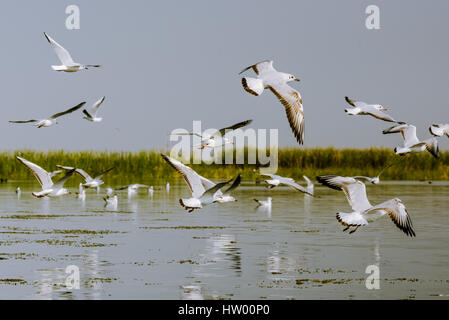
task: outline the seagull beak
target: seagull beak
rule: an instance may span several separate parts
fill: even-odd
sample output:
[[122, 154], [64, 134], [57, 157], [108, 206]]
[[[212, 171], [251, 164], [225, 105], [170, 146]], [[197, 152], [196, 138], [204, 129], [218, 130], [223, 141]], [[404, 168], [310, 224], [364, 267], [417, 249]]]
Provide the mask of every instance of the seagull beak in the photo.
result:
[[296, 78], [292, 79], [295, 81], [298, 81], [299, 83], [300, 79]]

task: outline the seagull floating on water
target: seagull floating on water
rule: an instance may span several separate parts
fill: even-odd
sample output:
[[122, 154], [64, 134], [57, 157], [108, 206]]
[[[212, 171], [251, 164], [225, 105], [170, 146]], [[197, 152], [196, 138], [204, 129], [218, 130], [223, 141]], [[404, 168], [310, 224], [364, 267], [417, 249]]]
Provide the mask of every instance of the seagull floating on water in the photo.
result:
[[[201, 138], [201, 142], [199, 146], [198, 145], [199, 149], [203, 149], [207, 147], [212, 148], [223, 146], [227, 144], [233, 144], [233, 141], [231, 139], [224, 137], [228, 132], [244, 127], [250, 124], [253, 120], [245, 120], [247, 121], [240, 122], [230, 126], [220, 129], [211, 134], [202, 135], [197, 133], [178, 133], [172, 135], [193, 135], [197, 136]], [[223, 144], [219, 144], [220, 141]]]
[[118, 205], [118, 196], [116, 195], [112, 196], [107, 196], [103, 198], [105, 202], [105, 208], [110, 209], [116, 210]]
[[83, 65], [79, 63], [74, 62], [69, 52], [44, 32], [44, 35], [52, 47], [59, 59], [62, 64], [58, 66], [52, 65], [51, 68], [56, 71], [72, 72], [76, 72], [80, 70], [87, 69], [90, 67], [94, 67], [98, 68], [101, 65]]
[[38, 198], [47, 197], [53, 197], [65, 195], [71, 193], [65, 188], [63, 188], [64, 183], [72, 176], [75, 171], [75, 169], [68, 171], [64, 177], [59, 180], [54, 184], [52, 180], [49, 172], [48, 172], [39, 166], [23, 158], [16, 156], [17, 160], [18, 160], [23, 164], [31, 171], [42, 187], [42, 191], [38, 192], [33, 192], [32, 195]]
[[293, 178], [288, 178], [277, 175], [271, 174], [261, 174], [262, 176], [266, 176], [271, 178], [270, 180], [266, 180], [264, 181], [268, 184], [268, 188], [272, 189], [273, 188], [279, 185], [286, 185], [296, 190], [314, 197], [313, 192], [310, 192], [303, 187], [296, 183]]
[[351, 177], [344, 177], [333, 175], [317, 176], [317, 181], [332, 189], [343, 191], [353, 211], [352, 213], [337, 212], [336, 216], [337, 220], [346, 227], [343, 231], [347, 231], [350, 227], [354, 227], [349, 233], [355, 232], [360, 226], [364, 226], [388, 214], [396, 226], [407, 235], [413, 237], [415, 236], [411, 219], [404, 205], [400, 199], [394, 198], [375, 206], [371, 205], [367, 197], [365, 184]]
[[104, 95], [101, 99], [94, 103], [89, 112], [85, 109], [84, 108], [82, 112], [85, 114], [85, 117], [82, 117], [85, 119], [92, 122], [100, 122], [104, 119], [100, 117], [97, 117], [97, 113], [100, 106], [104, 101], [105, 100], [105, 96]]
[[57, 113], [51, 116], [47, 119], [37, 120], [35, 119], [29, 120], [9, 121], [9, 123], [36, 123], [37, 128], [46, 127], [48, 127], [54, 124], [58, 124], [59, 123], [55, 120], [58, 118], [62, 116], [73, 112], [81, 108], [85, 103], [86, 102], [83, 102], [65, 111]]
[[391, 117], [391, 116], [384, 112], [382, 112], [388, 110], [388, 109], [378, 104], [368, 104], [361, 101], [357, 101], [353, 100], [346, 96], [345, 99], [347, 103], [354, 107], [353, 108], [345, 109], [345, 112], [349, 115], [369, 115], [381, 120], [389, 122], [398, 122]]
[[430, 153], [436, 158], [439, 158], [439, 151], [438, 144], [436, 138], [426, 139], [428, 140], [421, 141], [417, 138], [416, 131], [416, 127], [412, 125], [405, 123], [399, 123], [401, 124], [383, 130], [383, 134], [397, 133], [401, 132], [404, 142], [404, 146], [394, 148], [394, 152], [399, 155], [404, 155], [408, 153], [414, 153], [426, 151], [426, 150]]
[[85, 179], [85, 183], [81, 185], [85, 188], [96, 188], [98, 193], [99, 191], [100, 185], [104, 184], [104, 183], [101, 179], [105, 174], [114, 169], [113, 167], [106, 170], [93, 178], [85, 171], [83, 169], [67, 166], [57, 165], [57, 167], [66, 170], [73, 170]]
[[184, 208], [190, 212], [196, 209], [200, 209], [207, 205], [218, 201], [218, 197], [223, 195], [220, 189], [232, 181], [232, 179], [228, 181], [216, 184], [209, 180], [201, 176], [191, 168], [183, 164], [179, 161], [163, 154], [161, 154], [162, 158], [178, 172], [182, 175], [192, 193], [192, 198], [180, 199], [179, 202]]
[[86, 197], [86, 191], [83, 187], [83, 185], [81, 182], [79, 185], [79, 192], [77, 194], [77, 198], [82, 201], [85, 201]]
[[135, 194], [136, 194], [139, 188], [149, 188], [149, 186], [141, 184], [130, 184], [132, 185], [125, 186], [115, 189], [117, 191], [125, 190], [126, 189], [128, 193], [128, 197], [130, 197]]
[[251, 69], [257, 74], [258, 78], [243, 77], [242, 82], [243, 88], [249, 93], [258, 97], [265, 89], [271, 90], [285, 108], [288, 120], [296, 139], [301, 146], [304, 142], [304, 114], [301, 94], [286, 83], [293, 81], [299, 81], [299, 79], [292, 75], [287, 73], [279, 72], [273, 68], [273, 60], [266, 60], [248, 67], [241, 71], [239, 74]]

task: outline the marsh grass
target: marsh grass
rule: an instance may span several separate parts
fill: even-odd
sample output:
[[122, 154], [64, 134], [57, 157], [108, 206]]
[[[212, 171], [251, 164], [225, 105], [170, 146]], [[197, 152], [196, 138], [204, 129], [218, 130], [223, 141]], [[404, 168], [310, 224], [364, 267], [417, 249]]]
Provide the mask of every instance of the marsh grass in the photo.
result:
[[[449, 152], [441, 152], [440, 159], [434, 159], [429, 153], [411, 154], [404, 157], [395, 156], [392, 150], [385, 148], [354, 149], [316, 148], [307, 149], [291, 148], [281, 148], [278, 153], [278, 174], [296, 179], [301, 179], [303, 174], [312, 177], [323, 174], [335, 174], [347, 176], [361, 175], [374, 176], [387, 165], [394, 161], [393, 166], [384, 171], [382, 175], [382, 180], [449, 180]], [[20, 180], [31, 179], [32, 175], [27, 168], [15, 159], [15, 155], [19, 155], [24, 158], [39, 165], [47, 170], [55, 170], [57, 164], [79, 167], [94, 175], [112, 167], [116, 168], [104, 177], [106, 182], [120, 184], [150, 181], [160, 182], [171, 181], [181, 177], [160, 156], [161, 150], [132, 152], [85, 151], [79, 152], [57, 151], [44, 152], [28, 150], [0, 152], [0, 178], [5, 178], [9, 180]], [[246, 165], [242, 164], [226, 165], [202, 165], [190, 165], [200, 174], [212, 179], [221, 179], [233, 177], [239, 173], [243, 175], [244, 180], [252, 180], [257, 178], [260, 165]], [[69, 180], [72, 185], [79, 183], [80, 177]]]

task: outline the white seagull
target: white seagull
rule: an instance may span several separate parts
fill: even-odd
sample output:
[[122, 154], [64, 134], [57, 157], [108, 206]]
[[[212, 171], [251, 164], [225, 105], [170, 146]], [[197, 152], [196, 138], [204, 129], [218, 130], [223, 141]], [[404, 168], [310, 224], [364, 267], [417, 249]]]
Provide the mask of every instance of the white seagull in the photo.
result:
[[314, 193], [314, 184], [307, 176], [303, 175], [304, 180], [307, 182], [307, 186], [306, 190], [307, 190], [309, 194], [313, 195]]
[[268, 188], [272, 189], [273, 188], [279, 185], [286, 185], [296, 190], [314, 197], [313, 192], [310, 192], [303, 187], [296, 183], [293, 178], [288, 178], [277, 175], [269, 174], [261, 174], [262, 176], [266, 176], [272, 178], [264, 181], [268, 184]]
[[130, 197], [135, 194], [136, 194], [139, 188], [148, 188], [149, 190], [149, 186], [141, 184], [130, 184], [132, 185], [125, 186], [115, 189], [117, 191], [125, 190], [126, 189], [128, 193], [128, 197]]
[[118, 196], [116, 195], [112, 196], [107, 196], [103, 198], [105, 202], [105, 208], [112, 209], [116, 210], [118, 205]]
[[78, 199], [82, 201], [85, 201], [86, 197], [86, 191], [83, 187], [83, 185], [81, 182], [79, 185], [79, 190], [77, 194], [76, 194]]
[[55, 120], [58, 118], [62, 116], [73, 112], [81, 108], [85, 103], [86, 102], [83, 102], [65, 111], [57, 113], [53, 115], [46, 119], [36, 120], [37, 119], [25, 120], [13, 121], [9, 121], [9, 123], [36, 123], [37, 128], [46, 127], [48, 127], [54, 124], [58, 124], [59, 123]]
[[382, 112], [388, 110], [388, 109], [378, 104], [368, 104], [361, 101], [357, 101], [353, 100], [346, 96], [345, 99], [347, 103], [354, 107], [353, 108], [345, 109], [345, 112], [349, 115], [369, 115], [381, 120], [389, 122], [398, 122], [391, 117], [391, 116], [384, 112]]
[[432, 124], [429, 128], [430, 133], [435, 136], [440, 136], [447, 135], [445, 136], [449, 137], [449, 124]]
[[317, 176], [317, 181], [330, 188], [343, 191], [353, 211], [352, 213], [337, 212], [336, 216], [337, 220], [346, 227], [343, 231], [347, 231], [350, 227], [354, 227], [349, 233], [355, 232], [360, 226], [364, 226], [388, 214], [397, 227], [407, 235], [413, 237], [415, 236], [411, 219], [404, 205], [400, 199], [394, 198], [375, 206], [371, 205], [367, 197], [365, 184], [351, 177], [344, 177], [333, 175]]
[[267, 200], [262, 200], [254, 199], [258, 204], [258, 206], [265, 207], [270, 207], [271, 209], [272, 203], [272, 198], [270, 197], [268, 197]]
[[[196, 133], [178, 133], [172, 135], [194, 135], [200, 137], [201, 141], [200, 145], [194, 147], [199, 147], [199, 149], [203, 149], [207, 147], [212, 148], [223, 146], [227, 144], [233, 144], [233, 141], [231, 139], [224, 137], [226, 133], [246, 126], [250, 124], [253, 120], [245, 120], [247, 121], [240, 122], [235, 124], [218, 130], [211, 134], [203, 135]], [[221, 144], [218, 143], [221, 142]]]
[[164, 160], [170, 165], [179, 173], [181, 174], [192, 193], [192, 197], [185, 199], [179, 199], [180, 205], [190, 212], [196, 209], [200, 209], [204, 206], [218, 201], [218, 197], [223, 195], [220, 189], [233, 180], [231, 180], [216, 184], [209, 180], [201, 176], [192, 169], [179, 161], [163, 154], [161, 154]]
[[151, 185], [148, 189], [148, 193], [150, 197], [153, 197], [154, 191], [154, 187], [152, 186]]
[[240, 74], [252, 68], [258, 76], [257, 78], [243, 77], [242, 82], [243, 88], [249, 93], [258, 96], [266, 89], [270, 89], [273, 93], [280, 101], [285, 108], [288, 120], [296, 139], [301, 146], [304, 142], [304, 114], [301, 94], [286, 83], [293, 81], [299, 81], [299, 79], [292, 75], [287, 73], [279, 72], [274, 69], [272, 60], [266, 60], [247, 67], [238, 74]]
[[75, 169], [76, 174], [77, 173], [85, 179], [85, 183], [81, 185], [85, 188], [96, 188], [98, 193], [100, 186], [101, 185], [105, 183], [100, 179], [104, 176], [104, 175], [113, 169], [115, 169], [113, 167], [106, 170], [93, 178], [85, 171], [82, 169], [72, 167], [68, 166], [57, 165], [57, 167], [66, 170], [71, 170]]
[[79, 63], [74, 62], [69, 52], [44, 32], [44, 35], [52, 47], [59, 59], [62, 65], [56, 66], [52, 65], [51, 68], [56, 71], [72, 72], [76, 72], [80, 70], [87, 69], [90, 67], [94, 67], [98, 68], [101, 65], [83, 65]]
[[385, 167], [379, 172], [377, 176], [373, 177], [361, 176], [354, 176], [353, 178], [360, 180], [365, 180], [370, 183], [373, 184], [379, 184], [380, 182], [380, 176], [385, 170], [393, 165], [393, 163]]
[[107, 196], [111, 196], [113, 193], [113, 189], [109, 187], [108, 187], [104, 190], [106, 190], [106, 194]]
[[64, 183], [72, 176], [75, 170], [68, 171], [64, 177], [59, 180], [54, 184], [52, 180], [49, 172], [48, 172], [39, 166], [23, 158], [16, 156], [17, 160], [18, 160], [23, 164], [31, 171], [42, 187], [42, 191], [38, 192], [33, 192], [32, 195], [38, 198], [46, 197], [53, 197], [65, 195], [71, 193], [65, 188], [63, 188]]
[[216, 202], [220, 203], [231, 202], [235, 202], [238, 200], [234, 198], [234, 197], [230, 195], [231, 191], [235, 190], [240, 184], [241, 182], [241, 175], [239, 174], [234, 181], [230, 187], [224, 191], [221, 195], [217, 195], [217, 197]]
[[82, 117], [85, 119], [92, 122], [100, 122], [104, 119], [101, 117], [97, 117], [97, 113], [100, 106], [104, 101], [105, 100], [105, 96], [102, 97], [102, 98], [93, 104], [89, 112], [85, 109], [84, 108], [82, 112], [85, 114], [85, 117]]
[[383, 130], [383, 134], [398, 133], [399, 131], [402, 135], [404, 142], [404, 146], [394, 148], [394, 152], [400, 155], [404, 155], [408, 153], [414, 153], [426, 151], [430, 152], [435, 158], [439, 158], [439, 151], [438, 144], [436, 138], [426, 139], [428, 140], [421, 141], [417, 138], [416, 131], [416, 127], [412, 125], [405, 123], [399, 123], [401, 124]]

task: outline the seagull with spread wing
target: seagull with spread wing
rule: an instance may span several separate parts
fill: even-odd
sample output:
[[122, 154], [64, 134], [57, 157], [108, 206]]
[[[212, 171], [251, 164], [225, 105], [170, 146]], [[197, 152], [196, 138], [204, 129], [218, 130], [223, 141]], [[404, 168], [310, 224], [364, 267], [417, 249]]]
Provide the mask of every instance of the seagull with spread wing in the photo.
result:
[[426, 151], [426, 150], [430, 153], [436, 158], [439, 158], [439, 149], [438, 144], [436, 138], [426, 139], [428, 140], [421, 141], [417, 138], [416, 131], [416, 127], [413, 125], [405, 123], [399, 123], [401, 124], [383, 130], [383, 134], [401, 133], [404, 141], [403, 147], [398, 147], [394, 148], [394, 152], [399, 155], [404, 155], [408, 153], [416, 153]]
[[307, 182], [307, 186], [306, 189], [309, 193], [313, 195], [314, 193], [314, 184], [307, 176], [303, 175], [304, 180]]
[[449, 124], [432, 124], [429, 128], [430, 133], [434, 136], [436, 136], [440, 137], [446, 135], [448, 138], [449, 136]]
[[149, 189], [149, 186], [141, 184], [130, 184], [132, 185], [125, 186], [115, 189], [116, 191], [127, 190], [128, 194], [128, 198], [129, 198], [135, 194], [136, 194], [139, 188], [144, 188]]
[[398, 122], [391, 117], [391, 116], [384, 112], [388, 110], [388, 109], [378, 104], [368, 104], [364, 102], [360, 101], [356, 101], [349, 98], [349, 97], [345, 96], [345, 101], [353, 107], [344, 110], [349, 115], [369, 115], [375, 118], [389, 122]]
[[27, 167], [31, 171], [42, 187], [42, 191], [38, 192], [33, 192], [32, 195], [38, 198], [47, 197], [56, 197], [71, 193], [65, 188], [63, 188], [64, 183], [72, 176], [75, 171], [75, 169], [68, 171], [64, 177], [60, 179], [55, 183], [53, 183], [50, 173], [45, 170], [39, 166], [23, 158], [16, 156], [16, 159]]
[[396, 226], [407, 235], [411, 237], [415, 236], [411, 219], [404, 205], [400, 199], [394, 198], [373, 207], [367, 197], [365, 184], [351, 177], [344, 177], [332, 175], [317, 176], [317, 181], [332, 189], [343, 191], [353, 211], [352, 213], [337, 212], [336, 217], [339, 223], [346, 227], [343, 231], [353, 228], [349, 233], [353, 233], [361, 226], [365, 226], [388, 214]]
[[249, 93], [258, 97], [265, 89], [269, 89], [280, 101], [285, 108], [286, 114], [291, 128], [299, 144], [303, 146], [304, 140], [304, 114], [302, 100], [300, 93], [288, 85], [289, 82], [294, 81], [299, 81], [299, 79], [292, 75], [287, 73], [279, 72], [273, 68], [273, 60], [266, 60], [248, 67], [241, 71], [239, 74], [251, 69], [257, 74], [258, 78], [243, 77], [242, 82], [243, 88]]
[[279, 185], [284, 185], [289, 186], [289, 187], [308, 195], [313, 196], [314, 196], [313, 192], [310, 192], [306, 189], [300, 185], [295, 182], [294, 179], [290, 178], [283, 177], [278, 175], [270, 174], [261, 174], [262, 176], [266, 176], [272, 178], [264, 181], [268, 184], [268, 188], [272, 189], [273, 188]]
[[232, 181], [232, 180], [216, 184], [209, 180], [201, 176], [191, 168], [183, 164], [179, 161], [163, 154], [161, 154], [162, 158], [179, 173], [181, 174], [188, 186], [192, 194], [192, 198], [181, 198], [179, 201], [184, 208], [190, 212], [194, 210], [215, 202], [219, 202], [219, 197], [224, 195], [223, 194], [220, 189]]
[[[199, 146], [198, 145], [199, 149], [203, 149], [207, 147], [212, 148], [223, 146], [227, 144], [233, 144], [233, 141], [231, 139], [224, 137], [227, 133], [232, 131], [246, 126], [250, 124], [253, 120], [246, 120], [224, 128], [220, 129], [209, 135], [203, 135], [196, 133], [176, 133], [172, 135], [193, 135], [197, 136], [201, 138], [201, 142]], [[220, 141], [223, 144], [219, 144]]]
[[82, 112], [84, 113], [85, 117], [82, 117], [85, 119], [92, 122], [100, 122], [104, 119], [101, 117], [97, 117], [97, 113], [100, 106], [104, 101], [105, 100], [105, 96], [102, 97], [102, 98], [93, 104], [90, 110], [91, 111], [88, 111], [85, 109], [84, 108]]
[[224, 191], [223, 192], [222, 194], [217, 196], [216, 202], [221, 203], [230, 202], [234, 202], [238, 200], [234, 198], [234, 197], [230, 195], [231, 191], [235, 190], [240, 184], [241, 182], [241, 175], [239, 174], [234, 181], [230, 187]]
[[74, 62], [69, 52], [44, 32], [44, 35], [52, 47], [60, 61], [63, 64], [58, 66], [53, 65], [51, 66], [53, 70], [57, 71], [72, 72], [76, 72], [80, 70], [87, 69], [90, 67], [94, 67], [98, 68], [101, 65], [83, 65], [79, 63]]
[[57, 113], [51, 116], [47, 119], [43, 119], [39, 120], [35, 119], [28, 120], [10, 121], [8, 122], [11, 123], [36, 123], [36, 127], [39, 128], [44, 127], [48, 127], [54, 124], [58, 124], [59, 123], [55, 120], [58, 118], [62, 116], [73, 112], [81, 108], [85, 103], [86, 102], [83, 102], [65, 111]]
[[75, 172], [85, 179], [85, 183], [81, 185], [86, 189], [89, 188], [96, 188], [98, 193], [99, 191], [100, 185], [104, 184], [104, 183], [101, 179], [105, 174], [114, 169], [115, 168], [110, 168], [103, 172], [93, 178], [84, 170], [79, 168], [76, 168], [68, 166], [57, 165], [58, 168], [66, 170], [74, 170], [75, 168]]

